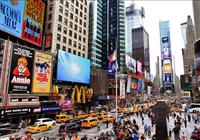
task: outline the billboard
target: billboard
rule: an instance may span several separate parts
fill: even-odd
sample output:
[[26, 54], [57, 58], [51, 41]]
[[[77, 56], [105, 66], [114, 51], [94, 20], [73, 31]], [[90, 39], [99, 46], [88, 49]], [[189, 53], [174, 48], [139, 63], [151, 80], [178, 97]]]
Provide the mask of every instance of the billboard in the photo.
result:
[[137, 91], [139, 93], [143, 93], [144, 85], [143, 80], [138, 80]]
[[163, 65], [164, 69], [164, 73], [171, 73], [172, 71], [171, 67], [172, 69], [171, 63], [164, 63], [164, 67]]
[[50, 48], [51, 48], [52, 42], [52, 34], [49, 34], [45, 36], [45, 43], [44, 47], [45, 49]]
[[125, 59], [126, 57], [126, 67], [129, 72], [137, 73], [136, 72], [136, 60], [132, 58], [128, 55], [126, 55]]
[[137, 61], [137, 72], [142, 73], [142, 63], [139, 61]]
[[27, 93], [31, 93], [32, 82], [33, 64], [34, 54], [34, 50], [20, 46], [16, 44], [13, 44], [12, 58], [11, 61], [9, 86], [9, 92], [10, 94]]
[[22, 30], [22, 26], [23, 20], [24, 10], [25, 0], [1, 0], [0, 3], [0, 30], [4, 31], [13, 35], [17, 37], [21, 37]]
[[48, 54], [37, 51], [35, 52], [34, 65], [34, 72], [33, 79], [32, 92], [35, 93], [50, 93], [51, 85], [51, 81], [52, 71], [51, 73], [52, 67], [52, 56]]
[[171, 73], [165, 73], [164, 77], [165, 75], [165, 83], [171, 83], [172, 81], [172, 77]]
[[112, 53], [111, 54], [108, 58], [108, 75], [112, 77], [116, 76], [115, 75], [116, 63], [116, 51], [112, 51], [114, 52]]
[[22, 39], [23, 39], [29, 42], [38, 46], [41, 46], [42, 39], [43, 25], [44, 16], [45, 4], [41, 1], [43, 0], [26, 0], [25, 5], [24, 14], [22, 30]]
[[125, 99], [125, 80], [124, 79], [120, 79], [120, 99]]
[[64, 51], [59, 50], [58, 53], [57, 71], [57, 80], [62, 81], [70, 82], [74, 82], [88, 84], [90, 83], [90, 60], [74, 55]]

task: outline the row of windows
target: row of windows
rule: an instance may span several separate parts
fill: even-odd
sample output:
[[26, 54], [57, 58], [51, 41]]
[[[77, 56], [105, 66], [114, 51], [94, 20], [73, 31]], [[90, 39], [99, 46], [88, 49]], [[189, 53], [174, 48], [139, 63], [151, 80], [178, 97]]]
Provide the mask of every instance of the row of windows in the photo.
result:
[[[72, 53], [79, 56], [81, 56], [81, 52], [74, 50], [72, 51], [71, 47], [70, 49], [69, 47], [68, 50], [67, 49], [67, 47], [66, 46], [62, 46], [62, 50], [64, 51], [68, 51], [69, 53], [70, 53], [74, 52]], [[56, 50], [61, 49], [61, 45], [60, 44], [56, 44], [56, 49], [58, 49]], [[85, 53], [82, 53], [82, 57], [85, 57]]]
[[[83, 3], [84, 5], [87, 5], [87, 0], [71, 0], [71, 3], [76, 4], [77, 7], [79, 4], [80, 3], [81, 6], [81, 3]], [[67, 0], [65, 2], [66, 7], [69, 4], [69, 0]], [[60, 2], [61, 4], [64, 4], [64, 0], [60, 0]], [[80, 3], [80, 2], [82, 2]]]

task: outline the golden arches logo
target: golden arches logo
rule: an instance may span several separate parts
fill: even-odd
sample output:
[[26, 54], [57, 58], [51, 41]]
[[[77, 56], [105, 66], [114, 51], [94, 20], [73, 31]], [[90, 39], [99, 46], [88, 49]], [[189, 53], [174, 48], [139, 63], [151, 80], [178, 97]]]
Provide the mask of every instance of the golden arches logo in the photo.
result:
[[86, 103], [86, 99], [87, 97], [88, 101], [91, 101], [91, 99], [94, 93], [93, 94], [93, 89], [91, 88], [88, 89], [86, 86], [82, 86], [81, 85], [80, 90], [77, 85], [75, 85], [73, 90], [72, 93], [71, 97], [72, 101], [72, 104], [73, 102], [74, 104], [76, 99], [76, 103], [82, 103]]

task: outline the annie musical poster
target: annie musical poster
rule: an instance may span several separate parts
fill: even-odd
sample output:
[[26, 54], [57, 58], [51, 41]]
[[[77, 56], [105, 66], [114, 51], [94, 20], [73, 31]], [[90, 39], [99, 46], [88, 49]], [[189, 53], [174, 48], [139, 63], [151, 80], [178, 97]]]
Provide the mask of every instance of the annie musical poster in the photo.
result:
[[9, 93], [12, 94], [23, 94], [23, 93], [27, 94], [31, 93], [32, 81], [33, 64], [34, 54], [34, 50], [29, 49], [22, 46], [16, 45], [18, 44], [13, 44], [12, 58], [11, 63], [10, 75], [9, 86]]

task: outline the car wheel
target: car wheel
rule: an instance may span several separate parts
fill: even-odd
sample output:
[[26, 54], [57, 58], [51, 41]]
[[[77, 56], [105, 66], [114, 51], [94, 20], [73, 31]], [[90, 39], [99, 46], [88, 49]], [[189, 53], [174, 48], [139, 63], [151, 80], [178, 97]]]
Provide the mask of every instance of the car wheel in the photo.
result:
[[49, 127], [48, 130], [51, 130], [52, 128], [53, 127]]
[[55, 121], [53, 124], [54, 125], [56, 125]]
[[61, 122], [62, 123], [64, 123], [63, 119]]

